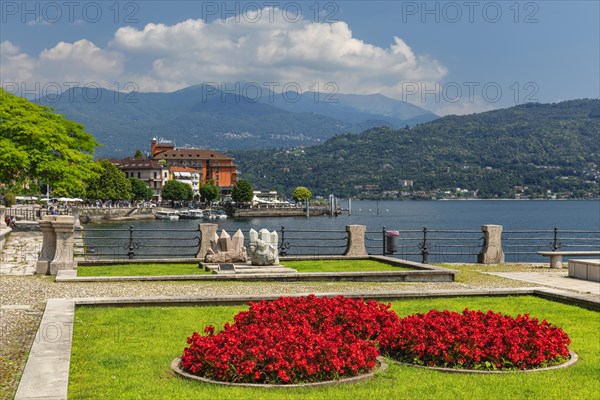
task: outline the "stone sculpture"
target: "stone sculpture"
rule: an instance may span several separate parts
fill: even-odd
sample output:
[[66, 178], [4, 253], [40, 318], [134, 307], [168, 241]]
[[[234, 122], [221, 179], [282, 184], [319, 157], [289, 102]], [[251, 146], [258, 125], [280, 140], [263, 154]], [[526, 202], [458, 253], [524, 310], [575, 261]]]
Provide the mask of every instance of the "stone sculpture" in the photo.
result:
[[258, 232], [251, 228], [249, 235], [249, 254], [252, 265], [258, 265], [262, 266], [275, 265], [279, 265], [278, 252], [278, 235], [275, 231], [270, 232], [266, 229], [262, 229]]
[[240, 229], [234, 234], [233, 238], [223, 229], [219, 238], [215, 232], [213, 237], [210, 241], [210, 246], [204, 259], [208, 263], [245, 263], [248, 259], [245, 246], [244, 248], [244, 236]]

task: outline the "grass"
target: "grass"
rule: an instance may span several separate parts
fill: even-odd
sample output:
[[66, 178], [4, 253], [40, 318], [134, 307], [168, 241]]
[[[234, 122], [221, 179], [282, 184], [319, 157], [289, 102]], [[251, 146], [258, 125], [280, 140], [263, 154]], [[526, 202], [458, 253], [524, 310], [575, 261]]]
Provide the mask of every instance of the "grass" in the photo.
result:
[[198, 267], [198, 264], [118, 264], [120, 265], [78, 266], [77, 271], [77, 276], [149, 276], [172, 275], [186, 275], [211, 274]]
[[83, 307], [76, 308], [69, 388], [70, 399], [239, 399], [403, 399], [433, 399], [444, 398], [461, 399], [484, 398], [533, 398], [556, 399], [571, 398], [586, 399], [597, 398], [597, 389], [600, 384], [600, 342], [598, 336], [600, 321], [598, 313], [533, 297], [467, 297], [463, 298], [394, 300], [392, 307], [401, 316], [436, 308], [460, 311], [465, 308], [497, 311], [513, 315], [528, 313], [562, 327], [573, 339], [570, 348], [579, 354], [581, 360], [575, 365], [566, 369], [525, 374], [486, 375], [451, 374], [391, 364], [387, 371], [379, 374], [374, 380], [348, 386], [344, 385], [320, 388], [274, 389], [230, 388], [181, 379], [173, 375], [169, 366], [172, 359], [181, 354], [187, 337], [209, 324], [219, 328], [245, 307], [222, 306], [218, 307], [118, 307], [113, 308]]
[[300, 273], [317, 272], [356, 272], [379, 271], [389, 271], [414, 270], [414, 268], [407, 267], [395, 266], [374, 260], [364, 259], [366, 260], [313, 260], [291, 261], [284, 261], [283, 264], [287, 267], [295, 269]]
[[[118, 264], [120, 265], [79, 266], [77, 270], [77, 275], [81, 277], [88, 276], [150, 276], [211, 274], [199, 268], [197, 264]], [[302, 273], [307, 272], [353, 272], [376, 271], [391, 271], [408, 270], [413, 268], [398, 267], [373, 260], [308, 260], [306, 261], [286, 261], [284, 265], [293, 268]]]

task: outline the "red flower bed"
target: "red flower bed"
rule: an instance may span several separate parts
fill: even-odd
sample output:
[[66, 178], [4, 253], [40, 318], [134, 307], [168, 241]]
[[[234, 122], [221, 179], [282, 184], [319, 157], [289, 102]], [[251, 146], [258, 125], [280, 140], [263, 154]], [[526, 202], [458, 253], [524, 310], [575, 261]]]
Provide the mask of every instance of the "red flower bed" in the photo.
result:
[[204, 329], [205, 335], [194, 333], [187, 341], [190, 347], [184, 348], [180, 367], [192, 374], [214, 380], [236, 383], [288, 384], [317, 382], [351, 377], [371, 371], [376, 366], [376, 357], [381, 353], [399, 361], [429, 366], [484, 370], [513, 370], [537, 368], [564, 362], [569, 355], [568, 347], [570, 340], [563, 330], [525, 314], [516, 318], [498, 313], [465, 310], [461, 313], [433, 310], [426, 314], [416, 314], [399, 319], [389, 306], [373, 301], [353, 300], [342, 297], [320, 298], [311, 295], [307, 297], [288, 298], [249, 304], [249, 310], [235, 315], [233, 324], [226, 323], [223, 330], [215, 334], [213, 325]]
[[490, 311], [486, 312], [465, 310], [461, 313], [433, 310], [425, 314], [415, 314], [402, 319], [395, 332], [389, 332], [381, 343], [382, 352], [400, 361], [422, 365], [430, 366], [471, 369], [531, 369], [561, 363], [569, 356], [570, 339], [563, 330], [544, 321], [540, 322], [526, 314], [515, 318]]
[[398, 317], [385, 305], [372, 301], [353, 300], [341, 297], [329, 298], [318, 298], [312, 296], [293, 298], [282, 298], [269, 302], [250, 303], [249, 311], [237, 313], [232, 324], [226, 324], [223, 330], [215, 335], [212, 325], [203, 330], [207, 335], [193, 334], [188, 340], [189, 346], [183, 351], [181, 367], [193, 374], [215, 380], [240, 383], [304, 383], [330, 380], [355, 376], [374, 369], [379, 351], [376, 342], [383, 330], [391, 331], [398, 323]]

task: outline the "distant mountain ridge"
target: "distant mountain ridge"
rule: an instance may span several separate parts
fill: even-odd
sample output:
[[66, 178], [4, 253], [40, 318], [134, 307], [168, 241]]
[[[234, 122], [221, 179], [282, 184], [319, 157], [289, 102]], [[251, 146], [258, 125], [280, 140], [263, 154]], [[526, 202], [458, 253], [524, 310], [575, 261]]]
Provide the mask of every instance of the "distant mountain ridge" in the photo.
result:
[[413, 105], [379, 95], [354, 95], [336, 94], [325, 99], [325, 93], [304, 92], [298, 101], [290, 101], [291, 95], [275, 94], [264, 88], [259, 98], [246, 97], [207, 85], [198, 85], [167, 93], [145, 93], [141, 92], [121, 93], [106, 89], [86, 88], [72, 88], [58, 96], [40, 98], [38, 103], [51, 107], [68, 118], [83, 123], [103, 146], [97, 151], [97, 155], [114, 157], [131, 155], [132, 149], [147, 151], [150, 138], [160, 136], [174, 140], [178, 146], [190, 146], [224, 151], [244, 149], [275, 148], [313, 145], [339, 134], [362, 131], [371, 127], [384, 124], [392, 127], [409, 126], [437, 119], [436, 115]]
[[470, 197], [488, 198], [539, 197], [554, 193], [564, 197], [587, 198], [600, 196], [599, 182], [600, 170], [600, 100], [583, 99], [551, 104], [530, 103], [509, 108], [462, 116], [448, 116], [408, 129], [373, 128], [362, 133], [339, 135], [319, 145], [289, 150], [272, 151], [258, 150], [233, 153], [242, 178], [247, 179], [260, 189], [275, 189], [289, 194], [295, 186], [307, 186], [316, 194], [372, 198], [435, 197], [447, 197], [446, 191], [453, 195], [458, 187]]

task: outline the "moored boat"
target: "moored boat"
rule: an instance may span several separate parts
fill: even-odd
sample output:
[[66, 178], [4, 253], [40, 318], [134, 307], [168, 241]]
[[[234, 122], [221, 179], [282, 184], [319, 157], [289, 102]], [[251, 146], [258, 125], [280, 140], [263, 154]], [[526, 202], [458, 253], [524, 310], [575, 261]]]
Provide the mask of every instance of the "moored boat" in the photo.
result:
[[174, 221], [179, 219], [179, 214], [177, 211], [171, 210], [161, 210], [155, 212], [155, 216], [157, 219], [170, 220]]
[[191, 209], [189, 210], [184, 210], [179, 212], [179, 217], [182, 219], [199, 219], [203, 218], [204, 214], [203, 215], [203, 210], [199, 209]]

